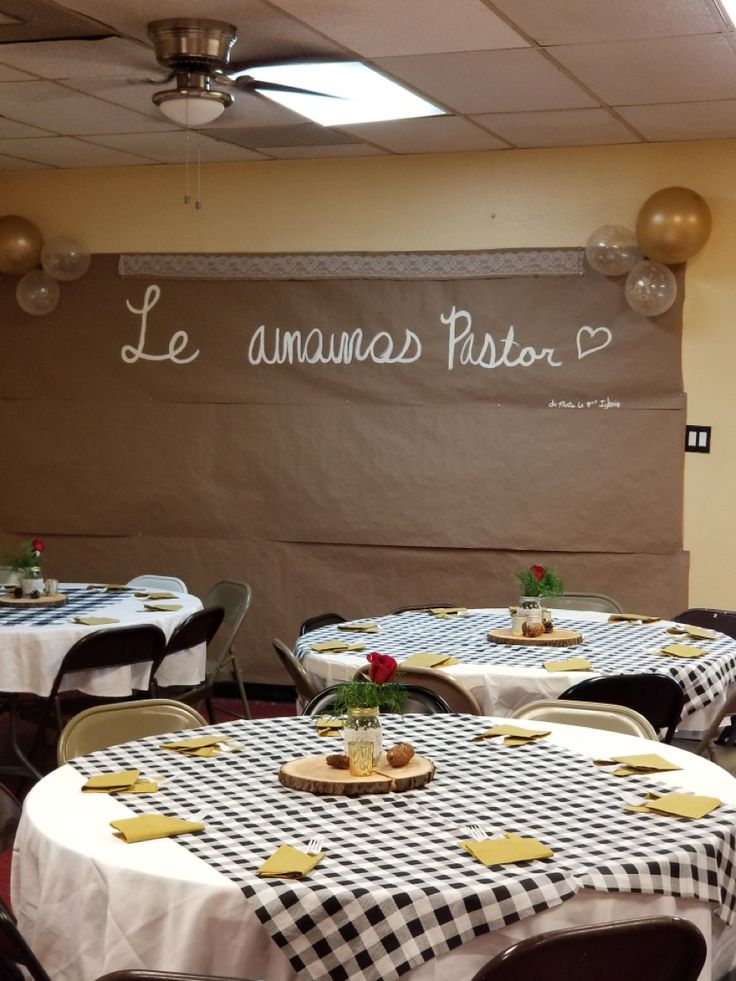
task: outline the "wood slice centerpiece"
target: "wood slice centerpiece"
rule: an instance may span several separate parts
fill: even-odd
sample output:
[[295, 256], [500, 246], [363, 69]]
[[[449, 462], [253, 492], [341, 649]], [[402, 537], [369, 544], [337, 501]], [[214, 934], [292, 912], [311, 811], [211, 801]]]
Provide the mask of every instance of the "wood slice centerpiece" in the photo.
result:
[[56, 593], [41, 596], [36, 598], [30, 597], [16, 597], [11, 594], [0, 596], [0, 606], [24, 609], [31, 608], [50, 608], [61, 607], [67, 604], [67, 594]]
[[429, 759], [415, 755], [404, 767], [392, 768], [383, 752], [371, 775], [363, 777], [353, 776], [349, 770], [336, 769], [327, 765], [326, 756], [313, 756], [296, 759], [282, 765], [278, 774], [279, 783], [289, 788], [320, 795], [356, 797], [365, 795], [407, 791], [425, 786], [432, 780], [435, 772], [434, 763]]
[[487, 639], [499, 644], [522, 646], [565, 647], [574, 646], [582, 642], [583, 638], [580, 632], [572, 630], [557, 629], [534, 638], [512, 634], [511, 628], [502, 628], [489, 631]]

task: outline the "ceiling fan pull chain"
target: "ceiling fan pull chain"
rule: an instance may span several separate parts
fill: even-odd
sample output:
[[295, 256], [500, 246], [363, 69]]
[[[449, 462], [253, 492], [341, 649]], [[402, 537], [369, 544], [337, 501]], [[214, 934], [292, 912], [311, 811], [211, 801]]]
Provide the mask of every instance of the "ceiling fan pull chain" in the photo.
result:
[[190, 132], [187, 127], [185, 130], [185, 187], [184, 204], [188, 205], [191, 200], [189, 191], [190, 189], [189, 161], [190, 139]]

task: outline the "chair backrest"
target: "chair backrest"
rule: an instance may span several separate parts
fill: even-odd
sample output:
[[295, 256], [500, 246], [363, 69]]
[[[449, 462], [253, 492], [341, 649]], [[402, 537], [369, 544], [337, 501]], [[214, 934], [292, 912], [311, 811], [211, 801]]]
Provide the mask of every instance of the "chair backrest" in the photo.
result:
[[336, 613], [329, 612], [314, 616], [305, 620], [300, 626], [299, 635], [303, 635], [309, 632], [323, 627], [346, 622], [346, 618]]
[[664, 742], [671, 742], [682, 713], [685, 700], [684, 691], [672, 676], [649, 673], [604, 676], [582, 681], [568, 689], [560, 695], [562, 699], [612, 703], [633, 709], [645, 717], [657, 731], [665, 729]]
[[207, 725], [206, 721], [196, 709], [184, 703], [167, 699], [143, 699], [95, 706], [80, 712], [67, 722], [57, 742], [57, 761], [60, 766], [72, 758], [132, 740]]
[[0, 851], [4, 851], [12, 846], [21, 814], [22, 807], [19, 801], [10, 790], [0, 783]]
[[168, 972], [140, 969], [130, 969], [112, 972], [101, 977], [96, 981], [248, 981], [243, 978], [236, 979], [229, 977], [206, 975], [199, 975], [176, 972]]
[[179, 577], [153, 574], [144, 574], [134, 578], [127, 583], [128, 586], [142, 588], [171, 590], [183, 593], [187, 593], [187, 588], [184, 582]]
[[311, 681], [305, 670], [289, 648], [281, 640], [275, 638], [272, 645], [276, 655], [292, 680], [298, 696], [306, 704], [317, 695], [317, 688]]
[[63, 659], [49, 695], [49, 701], [56, 697], [65, 675], [73, 672], [147, 662], [152, 661], [151, 677], [153, 677], [165, 654], [166, 639], [162, 629], [151, 624], [136, 625], [110, 628], [95, 631], [80, 638], [69, 650]]
[[452, 603], [426, 603], [426, 604], [403, 606], [392, 611], [394, 615], [410, 612], [426, 611], [430, 609], [448, 609], [457, 608], [460, 604]]
[[623, 613], [623, 607], [614, 599], [604, 594], [590, 593], [565, 593], [557, 596], [540, 597], [540, 605], [549, 609], [594, 611], [608, 613]]
[[471, 981], [532, 981], [543, 978], [547, 981], [689, 981], [696, 981], [705, 961], [707, 950], [705, 939], [696, 926], [685, 918], [665, 916], [653, 918], [570, 928], [527, 938], [501, 952], [476, 974]]
[[604, 703], [564, 700], [537, 700], [513, 712], [513, 718], [566, 724], [617, 732], [653, 740], [658, 740], [657, 733], [648, 720], [637, 712], [624, 706]]
[[[484, 714], [475, 696], [458, 681], [438, 669], [408, 666], [404, 668], [400, 665], [394, 680], [401, 685], [412, 684], [431, 690], [443, 698], [452, 712], [457, 713], [480, 715]], [[355, 680], [369, 680], [370, 665], [360, 667], [354, 676]]]
[[210, 643], [208, 650], [208, 661], [207, 674], [208, 680], [213, 680], [233, 648], [234, 641], [248, 611], [252, 597], [251, 587], [243, 581], [223, 580], [213, 585], [203, 598], [204, 607], [220, 606], [224, 611], [224, 616], [220, 627]]
[[3, 964], [20, 965], [27, 970], [34, 981], [50, 981], [49, 977], [18, 929], [12, 913], [0, 898], [0, 977], [13, 976], [7, 971], [3, 971]]
[[673, 618], [675, 622], [701, 627], [713, 629], [736, 639], [736, 612], [724, 610], [705, 608], [692, 608], [684, 611]]
[[[400, 714], [446, 714], [451, 712], [449, 705], [442, 697], [429, 689], [414, 685], [408, 684], [403, 686], [406, 690], [408, 696]], [[303, 711], [302, 715], [318, 715], [331, 713], [336, 703], [337, 691], [341, 686], [333, 685], [320, 692], [309, 701]]]
[[203, 643], [208, 645], [217, 632], [224, 617], [224, 608], [217, 606], [204, 608], [190, 615], [176, 627], [166, 645], [165, 656], [191, 648]]

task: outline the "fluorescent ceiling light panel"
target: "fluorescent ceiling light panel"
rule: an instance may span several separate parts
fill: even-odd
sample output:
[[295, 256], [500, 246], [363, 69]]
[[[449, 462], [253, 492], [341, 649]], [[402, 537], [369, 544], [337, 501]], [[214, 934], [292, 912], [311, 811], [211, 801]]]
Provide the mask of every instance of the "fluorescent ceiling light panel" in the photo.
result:
[[332, 126], [446, 114], [441, 109], [359, 62], [342, 62], [254, 67], [243, 73], [259, 81], [268, 81], [324, 93], [332, 98], [268, 90], [260, 94], [322, 125]]
[[730, 22], [729, 26], [733, 27], [736, 26], [736, 0], [717, 0], [717, 4]]

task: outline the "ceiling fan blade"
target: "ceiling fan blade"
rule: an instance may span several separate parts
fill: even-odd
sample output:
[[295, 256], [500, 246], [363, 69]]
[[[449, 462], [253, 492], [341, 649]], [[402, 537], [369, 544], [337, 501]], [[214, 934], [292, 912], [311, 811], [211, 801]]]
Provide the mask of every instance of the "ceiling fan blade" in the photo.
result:
[[307, 95], [333, 99], [342, 99], [341, 96], [323, 92], [271, 82], [263, 81], [247, 76], [245, 76], [240, 79], [234, 81], [235, 86], [253, 90], [274, 91], [287, 93]]

